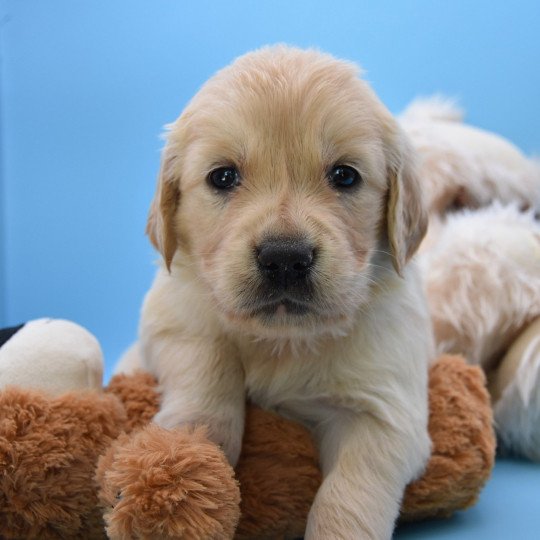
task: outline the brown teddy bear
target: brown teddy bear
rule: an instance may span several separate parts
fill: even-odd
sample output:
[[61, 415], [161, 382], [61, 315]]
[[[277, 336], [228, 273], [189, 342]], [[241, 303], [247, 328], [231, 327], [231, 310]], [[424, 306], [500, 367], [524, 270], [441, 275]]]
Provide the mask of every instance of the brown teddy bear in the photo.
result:
[[[84, 380], [73, 364], [77, 363], [89, 382], [90, 367], [100, 365], [91, 356], [99, 353], [82, 329], [64, 321], [47, 321], [69, 332], [80, 332], [76, 342], [87, 339], [86, 353], [76, 357], [49, 345], [39, 352], [57, 354], [52, 363], [72, 362], [72, 370], [63, 382], [58, 374], [55, 389], [30, 389], [48, 377], [34, 375], [24, 387], [5, 387], [0, 393], [0, 537], [7, 539], [63, 539], [74, 538], [151, 539], [292, 538], [302, 536], [309, 508], [321, 481], [316, 450], [305, 428], [254, 406], [248, 410], [242, 458], [233, 472], [220, 449], [206, 438], [204, 428], [167, 431], [149, 423], [160, 405], [153, 378], [145, 373], [115, 377], [104, 392], [89, 384], [86, 390]], [[491, 426], [492, 416], [483, 373], [479, 368], [468, 366], [460, 357], [443, 356], [432, 366], [430, 376], [430, 430], [434, 451], [423, 477], [408, 487], [402, 506], [402, 520], [443, 517], [473, 504], [493, 467], [495, 443]], [[10, 356], [17, 353], [18, 339], [31, 340], [30, 325], [12, 334], [0, 352], [9, 344]], [[78, 387], [73, 392], [62, 392], [62, 385]], [[20, 371], [32, 359], [23, 356]], [[19, 386], [25, 378], [16, 376]]]

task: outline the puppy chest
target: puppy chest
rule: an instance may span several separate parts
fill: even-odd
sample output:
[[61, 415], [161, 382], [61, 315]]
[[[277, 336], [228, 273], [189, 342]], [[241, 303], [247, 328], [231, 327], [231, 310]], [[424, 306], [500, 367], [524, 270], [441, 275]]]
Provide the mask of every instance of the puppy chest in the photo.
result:
[[319, 421], [333, 412], [346, 409], [360, 409], [366, 398], [367, 393], [362, 381], [362, 370], [359, 364], [354, 374], [349, 369], [346, 375], [337, 366], [326, 363], [324, 359], [315, 356], [310, 358], [289, 357], [260, 358], [258, 362], [253, 359], [244, 362], [246, 391], [249, 399], [263, 408], [274, 410], [287, 417], [309, 424]]

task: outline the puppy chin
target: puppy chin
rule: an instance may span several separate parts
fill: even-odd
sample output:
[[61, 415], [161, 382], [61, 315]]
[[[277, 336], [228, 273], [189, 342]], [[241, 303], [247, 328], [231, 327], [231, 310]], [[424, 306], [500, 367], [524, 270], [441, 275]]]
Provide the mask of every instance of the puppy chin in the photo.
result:
[[284, 300], [276, 303], [267, 303], [249, 308], [240, 308], [236, 310], [220, 310], [221, 319], [227, 331], [248, 336], [255, 339], [261, 339], [275, 341], [310, 341], [323, 336], [339, 336], [346, 335], [351, 329], [354, 319], [354, 310], [345, 311], [343, 305], [339, 311], [322, 311], [314, 305]]
[[301, 317], [287, 313], [270, 316], [257, 316], [240, 314], [228, 315], [226, 323], [232, 331], [246, 335], [256, 339], [260, 339], [272, 341], [296, 341], [301, 342], [315, 340], [320, 337], [331, 335], [336, 336], [346, 335], [352, 324], [352, 318], [343, 315], [324, 318], [310, 314]]

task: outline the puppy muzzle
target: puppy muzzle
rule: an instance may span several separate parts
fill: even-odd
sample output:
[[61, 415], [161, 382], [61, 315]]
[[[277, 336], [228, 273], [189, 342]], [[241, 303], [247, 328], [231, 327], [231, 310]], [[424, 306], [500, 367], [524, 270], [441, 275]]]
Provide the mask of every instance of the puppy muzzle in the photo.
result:
[[258, 266], [260, 273], [267, 285], [277, 290], [287, 291], [305, 283], [308, 279], [315, 262], [315, 248], [305, 240], [284, 237], [286, 238], [271, 238], [264, 241], [256, 248]]
[[310, 310], [310, 304], [313, 298], [313, 289], [312, 276], [316, 261], [316, 251], [313, 245], [305, 239], [290, 237], [270, 237], [261, 241], [255, 250], [255, 254], [260, 281], [260, 285], [256, 294], [255, 311], [261, 314], [268, 315], [285, 313], [301, 315]]

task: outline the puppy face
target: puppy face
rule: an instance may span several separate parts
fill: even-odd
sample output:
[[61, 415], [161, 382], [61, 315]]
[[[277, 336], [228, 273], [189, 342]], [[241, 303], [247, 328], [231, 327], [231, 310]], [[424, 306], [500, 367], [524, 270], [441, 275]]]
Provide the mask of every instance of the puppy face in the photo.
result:
[[244, 56], [209, 80], [170, 129], [155, 199], [151, 208], [148, 231], [155, 246], [162, 252], [168, 267], [174, 263], [190, 265], [224, 321], [255, 335], [274, 337], [306, 336], [323, 331], [338, 331], [348, 326], [357, 310], [368, 303], [379, 280], [393, 266], [399, 273], [420, 242], [426, 227], [420, 191], [414, 173], [409, 149], [391, 116], [365, 83], [358, 79], [355, 67], [317, 52], [278, 47], [265, 49]]

